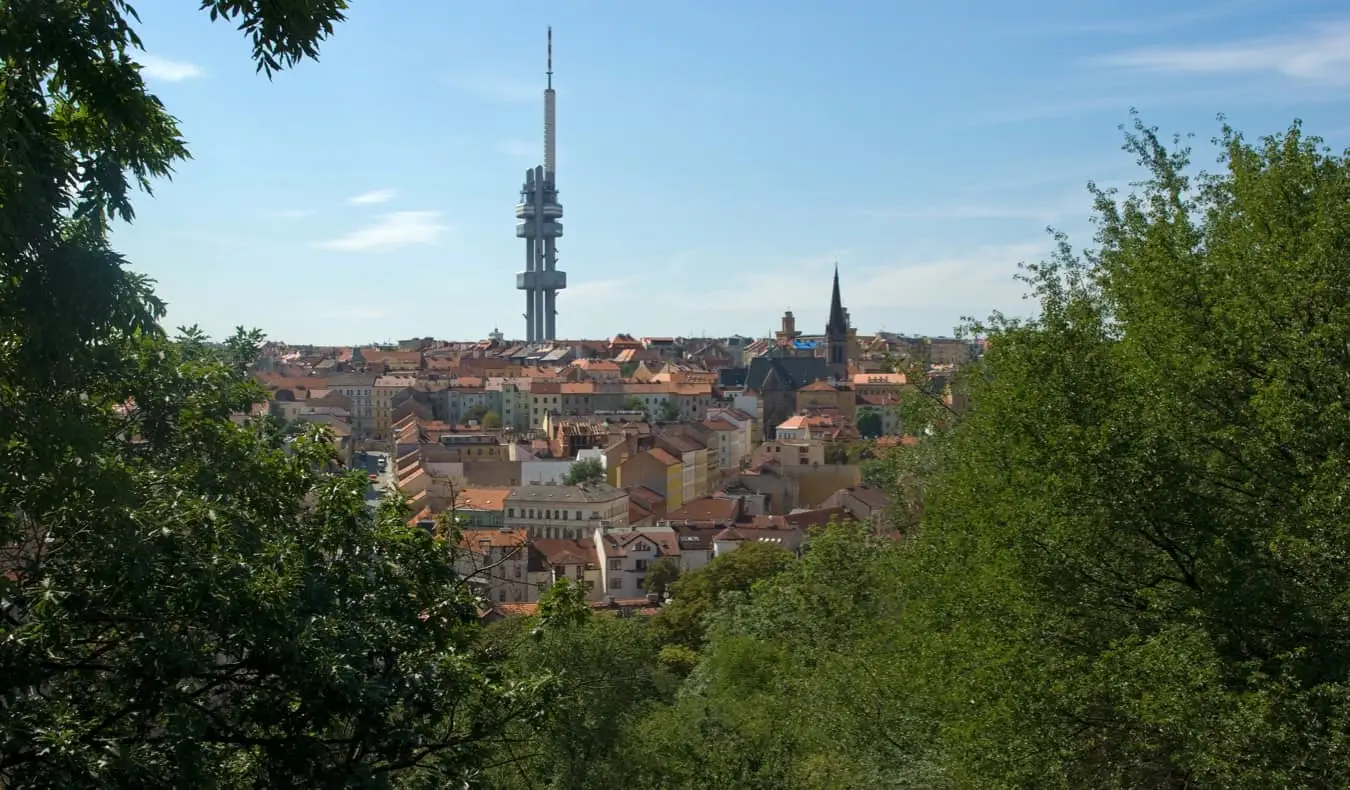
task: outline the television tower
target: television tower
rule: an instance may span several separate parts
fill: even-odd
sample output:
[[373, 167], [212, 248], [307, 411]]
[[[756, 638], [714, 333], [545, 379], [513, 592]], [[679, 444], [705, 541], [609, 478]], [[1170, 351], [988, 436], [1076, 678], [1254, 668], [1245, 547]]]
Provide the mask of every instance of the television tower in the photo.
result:
[[526, 251], [526, 268], [516, 276], [516, 287], [526, 294], [526, 341], [531, 342], [556, 340], [556, 293], [566, 288], [566, 273], [556, 268], [557, 258], [556, 240], [563, 235], [562, 216], [564, 210], [558, 201], [555, 177], [556, 154], [555, 93], [552, 84], [552, 59], [551, 26], [548, 30], [546, 85], [544, 93], [544, 164], [527, 170], [520, 200], [515, 209], [517, 237], [525, 239]]

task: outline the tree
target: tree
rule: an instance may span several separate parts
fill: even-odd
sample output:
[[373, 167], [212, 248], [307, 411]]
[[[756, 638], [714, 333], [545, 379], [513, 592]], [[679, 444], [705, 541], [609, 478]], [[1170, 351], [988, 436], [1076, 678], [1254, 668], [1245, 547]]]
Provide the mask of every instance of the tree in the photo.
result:
[[872, 439], [881, 436], [884, 432], [884, 428], [882, 415], [878, 412], [869, 410], [858, 418], [856, 424], [857, 429], [862, 437]]
[[1299, 126], [1252, 144], [1227, 126], [1219, 139], [1223, 172], [1189, 176], [1189, 151], [1137, 122], [1126, 146], [1150, 172], [1139, 193], [1118, 202], [1115, 194], [1095, 189], [1100, 248], [1079, 256], [1062, 236], [1056, 256], [1025, 271], [1041, 312], [1033, 321], [990, 320], [988, 351], [971, 380], [972, 409], [959, 421], [941, 474], [928, 490], [922, 527], [915, 539], [905, 633], [916, 639], [915, 688], [933, 701], [951, 774], [987, 786], [1199, 787], [1338, 786], [1350, 781], [1350, 770], [1335, 756], [1346, 748], [1350, 632], [1343, 614], [1350, 569], [1342, 560], [1350, 527], [1341, 501], [1350, 454], [1350, 416], [1341, 406], [1350, 387], [1350, 258], [1350, 163], [1303, 135]]
[[658, 698], [666, 685], [651, 637], [642, 621], [592, 613], [586, 602], [584, 589], [572, 580], [561, 579], [541, 596], [538, 615], [515, 627], [507, 626], [491, 646], [502, 674], [528, 683], [541, 676], [548, 677], [548, 703], [537, 718], [515, 722], [499, 748], [498, 767], [487, 772], [488, 786], [507, 789], [545, 787], [576, 788], [614, 786], [608, 780], [629, 758], [615, 748], [633, 716], [643, 710], [644, 703]]
[[644, 580], [645, 590], [649, 593], [663, 595], [672, 583], [680, 577], [680, 565], [673, 557], [662, 557], [649, 565]]
[[[536, 704], [531, 688], [503, 685], [467, 656], [477, 620], [443, 547], [386, 512], [377, 520], [366, 509], [361, 475], [334, 475], [331, 435], [319, 425], [286, 437], [272, 420], [234, 423], [266, 394], [247, 375], [262, 336], [242, 330], [220, 347], [193, 331], [172, 343], [158, 326], [164, 310], [144, 277], [129, 272], [107, 242], [111, 222], [132, 219], [131, 184], [146, 189], [187, 154], [175, 123], [144, 84], [132, 55], [140, 45], [122, 2], [0, 5], [0, 46], [9, 54], [0, 70], [0, 430], [0, 599], [6, 602], [0, 640], [0, 784], [13, 787], [344, 786], [446, 781], [471, 775], [488, 740]], [[269, 75], [310, 56], [343, 14], [344, 2], [279, 3], [215, 0], [201, 6], [247, 31], [259, 70]]]
[[489, 412], [488, 406], [482, 405], [476, 405], [468, 410], [465, 414], [466, 421], [471, 422], [477, 422], [482, 423]]
[[500, 414], [495, 411], [486, 411], [482, 417], [481, 422], [483, 428], [489, 430], [496, 430], [502, 428], [502, 419]]
[[574, 486], [605, 481], [605, 473], [603, 467], [598, 459], [589, 458], [576, 461], [570, 466], [563, 480], [564, 485]]
[[678, 422], [681, 418], [681, 414], [679, 406], [673, 398], [666, 398], [661, 402], [656, 420], [663, 422]]
[[586, 590], [582, 585], [566, 577], [561, 577], [541, 594], [538, 604], [537, 613], [538, 628], [564, 629], [585, 624], [593, 614], [586, 600]]
[[[812, 550], [778, 574], [753, 586], [750, 592], [724, 596], [709, 618], [709, 635], [703, 654], [671, 705], [655, 708], [630, 728], [631, 740], [620, 745], [631, 758], [627, 786], [692, 788], [707, 787], [945, 787], [939, 772], [921, 756], [930, 734], [914, 714], [907, 692], [912, 668], [893, 651], [903, 598], [896, 596], [901, 544], [871, 539], [856, 525], [833, 525], [813, 537]], [[682, 646], [667, 646], [659, 655], [672, 666], [689, 662], [693, 652]]]
[[794, 556], [775, 545], [767, 543], [747, 543], [732, 551], [718, 556], [705, 567], [681, 576], [670, 585], [671, 598], [650, 621], [660, 644], [682, 644], [695, 650], [701, 647], [704, 634], [704, 620], [717, 604], [720, 597], [727, 593], [747, 591], [758, 581], [772, 577], [790, 564]]
[[636, 411], [646, 413], [647, 408], [642, 400], [633, 396], [630, 396], [624, 400], [619, 410], [630, 411]]

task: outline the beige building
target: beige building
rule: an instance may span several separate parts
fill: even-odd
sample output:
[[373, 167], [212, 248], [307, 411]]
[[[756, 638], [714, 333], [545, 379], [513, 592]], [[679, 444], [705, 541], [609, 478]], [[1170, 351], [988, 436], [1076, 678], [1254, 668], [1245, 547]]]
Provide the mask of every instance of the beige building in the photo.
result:
[[629, 495], [624, 491], [604, 482], [579, 486], [543, 485], [525, 485], [514, 488], [506, 500], [505, 528], [525, 530], [531, 538], [557, 539], [589, 537], [595, 528], [602, 526], [621, 527], [628, 524]]
[[354, 439], [368, 439], [374, 427], [374, 406], [373, 408], [375, 374], [342, 374], [328, 379], [328, 389], [340, 393], [350, 399], [352, 406], [350, 413]]
[[396, 398], [401, 394], [410, 393], [417, 380], [411, 376], [382, 376], [374, 380], [372, 388], [372, 429], [374, 438], [383, 439], [389, 437], [393, 420], [392, 416], [396, 403]]

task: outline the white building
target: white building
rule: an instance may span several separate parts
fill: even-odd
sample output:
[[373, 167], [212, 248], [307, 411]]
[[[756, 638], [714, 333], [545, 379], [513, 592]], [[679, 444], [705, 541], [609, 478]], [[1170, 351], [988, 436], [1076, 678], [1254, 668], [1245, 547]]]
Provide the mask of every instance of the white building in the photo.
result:
[[531, 538], [581, 538], [589, 535], [599, 526], [623, 527], [628, 524], [629, 497], [627, 492], [604, 483], [594, 483], [580, 486], [546, 485], [525, 485], [514, 488], [505, 501], [504, 525], [508, 528], [526, 530]]

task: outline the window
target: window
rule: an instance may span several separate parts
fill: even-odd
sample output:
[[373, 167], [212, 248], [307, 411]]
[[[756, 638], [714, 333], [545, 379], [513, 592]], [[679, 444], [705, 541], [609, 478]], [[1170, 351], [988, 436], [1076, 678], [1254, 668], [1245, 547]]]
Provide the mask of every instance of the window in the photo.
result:
[[579, 520], [578, 521], [582, 519], [582, 515], [581, 511], [575, 511], [575, 520]]
[[608, 561], [609, 570], [614, 571], [618, 571], [622, 569], [622, 560], [618, 558], [613, 558]]
[[498, 602], [506, 602], [506, 591], [507, 590], [503, 589], [498, 591]]
[[508, 517], [513, 518], [514, 518], [514, 508], [508, 508]]
[[647, 569], [648, 561], [644, 559], [636, 560], [636, 571], [643, 572]]
[[623, 585], [622, 577], [615, 577], [610, 580], [609, 588], [612, 590], [617, 590], [622, 589]]
[[522, 570], [520, 564], [516, 563], [514, 566], [514, 575], [516, 579], [520, 579], [522, 576]]

